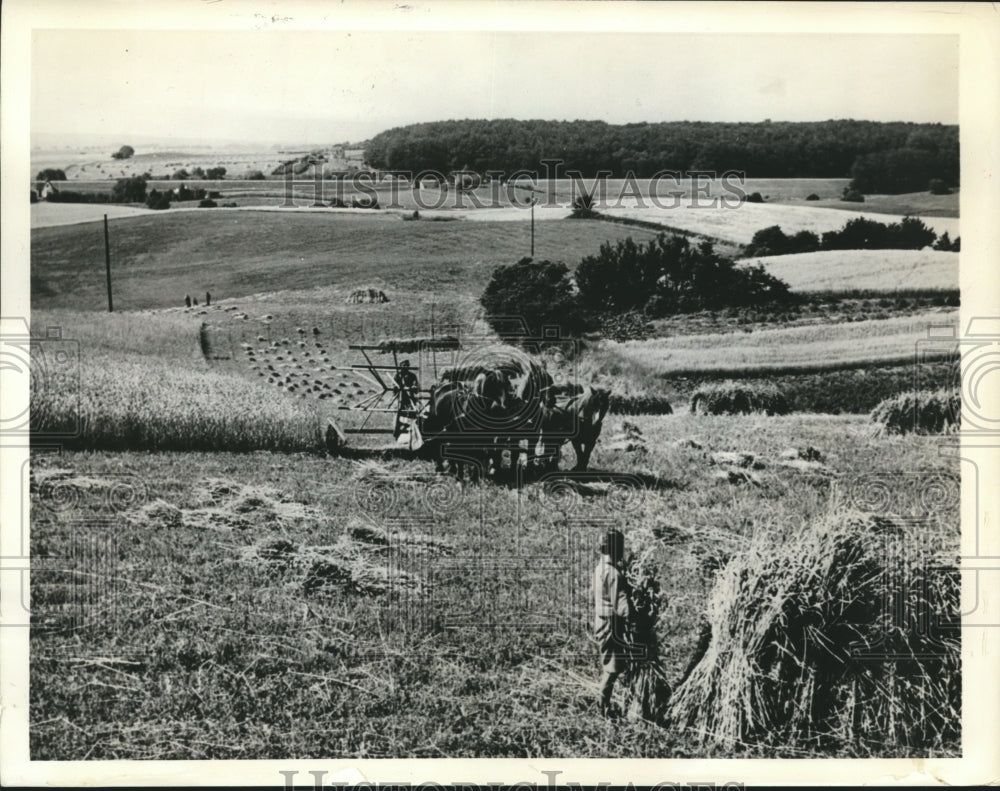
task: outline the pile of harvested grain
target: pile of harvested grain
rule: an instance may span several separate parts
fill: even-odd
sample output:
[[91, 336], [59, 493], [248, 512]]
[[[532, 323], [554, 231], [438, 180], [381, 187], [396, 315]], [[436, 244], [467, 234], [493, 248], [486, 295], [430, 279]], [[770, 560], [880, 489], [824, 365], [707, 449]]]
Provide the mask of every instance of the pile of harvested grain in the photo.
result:
[[406, 338], [400, 339], [388, 339], [381, 341], [378, 345], [379, 353], [384, 354], [394, 352], [408, 354], [414, 353], [424, 350], [449, 350], [461, 348], [459, 340], [456, 336], [445, 335], [447, 336]]
[[357, 289], [352, 292], [346, 300], [347, 303], [360, 304], [378, 304], [390, 301], [383, 291], [372, 288], [366, 288], [364, 289]]
[[923, 434], [933, 434], [952, 433], [960, 430], [961, 418], [961, 397], [959, 391], [938, 390], [902, 393], [879, 403], [872, 411], [870, 417], [871, 421], [877, 424], [879, 433], [892, 434], [901, 434], [912, 432]]
[[651, 547], [643, 553], [630, 558], [626, 566], [625, 574], [630, 588], [630, 599], [632, 610], [628, 639], [631, 648], [622, 680], [629, 699], [627, 711], [630, 717], [659, 722], [663, 720], [670, 695], [670, 688], [664, 667], [661, 661], [656, 626], [664, 603], [659, 582], [655, 568], [650, 561]]
[[458, 365], [446, 368], [441, 373], [441, 381], [470, 381], [480, 374], [499, 369], [513, 379], [532, 373], [543, 377], [544, 365], [519, 348], [505, 345], [498, 345], [470, 351]]
[[864, 755], [912, 755], [914, 750], [947, 755], [960, 749], [960, 646], [958, 633], [960, 578], [953, 558], [922, 558], [918, 544], [904, 534], [904, 524], [888, 518], [840, 514], [779, 544], [758, 541], [735, 557], [719, 575], [707, 610], [712, 634], [702, 656], [672, 695], [667, 718], [702, 744], [731, 749], [737, 745], [763, 745]]
[[727, 414], [748, 414], [754, 412], [763, 412], [769, 415], [780, 415], [789, 413], [789, 405], [787, 399], [774, 385], [762, 383], [752, 384], [725, 381], [725, 382], [701, 385], [692, 395], [690, 401], [690, 411], [694, 414], [722, 415]]

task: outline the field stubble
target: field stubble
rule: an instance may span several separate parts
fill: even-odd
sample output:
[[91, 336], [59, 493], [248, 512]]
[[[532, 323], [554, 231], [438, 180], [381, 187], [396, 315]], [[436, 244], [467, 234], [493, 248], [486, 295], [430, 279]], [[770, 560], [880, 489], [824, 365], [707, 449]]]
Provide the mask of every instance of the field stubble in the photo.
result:
[[[597, 448], [594, 464], [643, 483], [640, 496], [621, 497], [597, 485], [513, 490], [490, 484], [461, 488], [432, 476], [430, 463], [399, 460], [374, 465], [307, 455], [199, 453], [36, 453], [33, 458], [32, 599], [38, 627], [32, 631], [32, 753], [33, 759], [509, 756], [648, 757], [705, 755], [682, 731], [634, 721], [612, 729], [595, 715], [597, 662], [588, 636], [588, 584], [596, 537], [609, 523], [624, 528], [629, 551], [652, 551], [652, 562], [666, 570], [659, 638], [670, 682], [676, 684], [691, 659], [714, 572], [750, 540], [781, 543], [844, 504], [843, 492], [873, 476], [953, 473], [933, 437], [873, 437], [864, 419], [808, 416], [730, 418], [677, 416], [629, 418], [648, 442], [640, 452]], [[73, 599], [87, 559], [72, 547], [88, 540], [88, 520], [101, 516], [100, 482], [126, 470], [143, 484], [143, 493], [116, 512], [112, 530], [116, 584]], [[826, 470], [784, 466], [781, 452], [790, 446], [820, 448]], [[743, 483], [720, 482], [717, 471], [748, 454], [758, 462]], [[957, 512], [937, 512], [929, 525], [957, 540]], [[56, 497], [45, 478], [85, 486], [81, 500]], [[898, 511], [920, 507], [918, 486], [897, 488]], [[390, 589], [382, 595], [349, 582], [353, 579], [389, 579]], [[613, 416], [604, 430], [610, 437], [623, 428]], [[382, 542], [395, 532], [399, 554]]]

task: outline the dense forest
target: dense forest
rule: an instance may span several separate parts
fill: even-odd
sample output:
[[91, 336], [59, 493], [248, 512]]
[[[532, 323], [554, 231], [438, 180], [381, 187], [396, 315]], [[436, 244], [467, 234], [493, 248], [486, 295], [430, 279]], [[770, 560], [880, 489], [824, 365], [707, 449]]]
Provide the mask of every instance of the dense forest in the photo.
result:
[[[748, 177], [803, 178], [858, 178], [860, 169], [882, 175], [898, 163], [920, 172], [910, 177], [924, 189], [929, 178], [938, 178], [952, 186], [959, 184], [959, 137], [957, 125], [856, 121], [727, 123], [687, 122], [641, 123], [614, 125], [599, 121], [497, 120], [457, 120], [416, 124], [387, 130], [373, 137], [366, 146], [366, 160], [372, 168], [415, 172], [430, 170], [445, 173], [457, 170], [514, 172], [521, 169], [544, 174], [543, 159], [563, 159], [561, 170], [577, 170], [592, 178], [600, 171], [610, 171], [613, 177], [624, 177], [629, 171], [645, 179], [660, 171], [744, 171]], [[885, 188], [884, 178], [874, 178], [880, 188]], [[881, 164], [885, 157], [892, 159], [887, 168]]]

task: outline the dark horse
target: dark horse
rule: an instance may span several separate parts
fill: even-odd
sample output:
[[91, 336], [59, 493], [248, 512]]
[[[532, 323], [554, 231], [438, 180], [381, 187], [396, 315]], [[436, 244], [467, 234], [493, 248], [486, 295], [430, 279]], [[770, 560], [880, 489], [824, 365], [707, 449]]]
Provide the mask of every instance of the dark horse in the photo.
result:
[[469, 467], [470, 478], [477, 478], [486, 471], [494, 439], [476, 427], [476, 416], [490, 412], [491, 403], [461, 382], [448, 382], [431, 388], [427, 412], [420, 426], [424, 441], [424, 451], [432, 456], [437, 472], [444, 472], [444, 463], [447, 458], [451, 470], [461, 479], [466, 466]]
[[560, 447], [568, 440], [572, 443], [576, 456], [575, 470], [586, 470], [593, 450], [602, 430], [603, 420], [608, 411], [610, 402], [610, 393], [607, 389], [587, 387], [580, 393], [572, 396], [562, 404], [544, 408], [540, 422], [538, 441], [543, 447], [543, 467], [550, 469], [557, 467]]

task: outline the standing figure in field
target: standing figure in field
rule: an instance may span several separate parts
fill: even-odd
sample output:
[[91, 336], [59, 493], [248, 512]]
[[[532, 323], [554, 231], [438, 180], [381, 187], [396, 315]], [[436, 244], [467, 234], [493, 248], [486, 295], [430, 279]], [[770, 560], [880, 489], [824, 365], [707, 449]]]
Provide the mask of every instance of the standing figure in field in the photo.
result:
[[210, 306], [211, 302], [211, 297], [210, 293], [206, 290], [205, 299], [205, 303], [203, 303], [207, 306]]
[[192, 305], [192, 301], [190, 295], [186, 295], [185, 298], [185, 303], [186, 307], [190, 308]]
[[398, 404], [394, 432], [394, 438], [398, 438], [407, 424], [404, 419], [413, 420], [416, 416], [417, 395], [419, 390], [419, 383], [417, 377], [410, 368], [409, 360], [400, 361], [399, 367], [393, 377], [394, 391], [398, 397]]
[[611, 699], [615, 680], [626, 669], [628, 654], [628, 626], [632, 616], [628, 584], [623, 572], [624, 554], [624, 536], [619, 530], [610, 530], [603, 536], [599, 547], [600, 558], [594, 572], [593, 582], [595, 611], [594, 636], [599, 646], [602, 671], [602, 676], [599, 700], [601, 715], [607, 717], [612, 716]]

